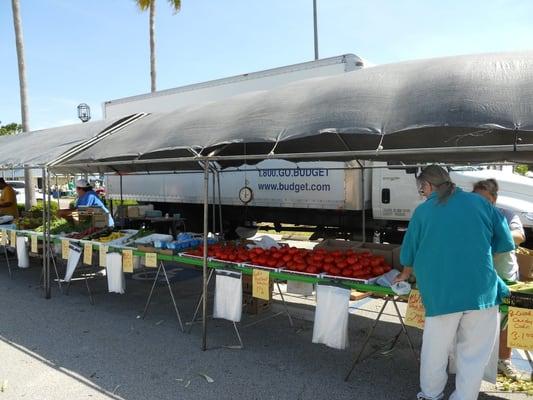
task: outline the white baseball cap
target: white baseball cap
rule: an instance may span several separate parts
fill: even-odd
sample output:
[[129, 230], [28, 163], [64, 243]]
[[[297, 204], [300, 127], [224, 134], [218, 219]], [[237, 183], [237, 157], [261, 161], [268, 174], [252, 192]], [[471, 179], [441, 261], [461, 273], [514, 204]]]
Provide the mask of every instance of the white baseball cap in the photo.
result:
[[79, 188], [87, 188], [91, 187], [87, 180], [83, 179], [80, 179], [76, 181], [76, 187]]

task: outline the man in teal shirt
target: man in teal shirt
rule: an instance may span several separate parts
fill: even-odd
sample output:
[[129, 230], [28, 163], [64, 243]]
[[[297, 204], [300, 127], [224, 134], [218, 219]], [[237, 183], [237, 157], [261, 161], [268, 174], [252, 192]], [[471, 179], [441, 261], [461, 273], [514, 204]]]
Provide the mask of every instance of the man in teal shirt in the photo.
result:
[[449, 400], [473, 400], [477, 399], [484, 371], [495, 343], [498, 330], [498, 306], [509, 291], [494, 269], [491, 254], [513, 251], [514, 245], [509, 228], [503, 216], [480, 196], [462, 191], [452, 183], [446, 170], [434, 165], [426, 168], [418, 178], [420, 193], [428, 199], [415, 210], [402, 245], [401, 262], [406, 267], [396, 280], [406, 280], [414, 267], [418, 285], [426, 311], [426, 317], [421, 358], [420, 392], [417, 398], [433, 400], [441, 399], [448, 378], [446, 369], [450, 352], [457, 341], [457, 366], [456, 389]]

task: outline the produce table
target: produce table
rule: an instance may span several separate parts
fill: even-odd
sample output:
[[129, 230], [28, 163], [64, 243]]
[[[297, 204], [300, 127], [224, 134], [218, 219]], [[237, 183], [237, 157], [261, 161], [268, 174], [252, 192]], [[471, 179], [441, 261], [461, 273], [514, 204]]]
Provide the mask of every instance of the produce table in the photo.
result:
[[[375, 320], [371, 329], [368, 333], [351, 369], [346, 378], [347, 380], [356, 364], [364, 359], [363, 354], [387, 305], [390, 301], [393, 305], [401, 326], [401, 330], [393, 339], [391, 350], [403, 332], [406, 335], [413, 353], [417, 355], [396, 302], [399, 298], [390, 288], [372, 284], [358, 282], [340, 277], [336, 279], [329, 276], [315, 275], [258, 266], [254, 266], [247, 264], [224, 261], [209, 258], [207, 266], [211, 271], [210, 275], [218, 269], [239, 271], [244, 275], [252, 275], [255, 268], [269, 270], [270, 278], [276, 281], [293, 281], [314, 284], [323, 284], [336, 285], [366, 293], [374, 293], [384, 296], [384, 303]], [[170, 285], [164, 266], [165, 262], [180, 263], [201, 269], [203, 265], [203, 257], [182, 253], [171, 255], [157, 253], [155, 256], [157, 261], [157, 272], [143, 314], [147, 312], [154, 289], [160, 274], [164, 275], [173, 303], [176, 314], [182, 331], [183, 327], [179, 310]], [[85, 240], [64, 238], [54, 235], [52, 237], [54, 243], [59, 243], [63, 240], [80, 244], [91, 243], [94, 250], [105, 244]], [[133, 256], [146, 257], [149, 253], [140, 251], [135, 248], [109, 245], [107, 250], [118, 252], [131, 249]], [[17, 236], [37, 236], [39, 240], [43, 240], [43, 234], [30, 231], [6, 229], [7, 232], [15, 231]], [[507, 304], [500, 307], [502, 312], [507, 313]], [[527, 293], [532, 292], [533, 288], [528, 288]], [[516, 285], [509, 285], [511, 290]]]

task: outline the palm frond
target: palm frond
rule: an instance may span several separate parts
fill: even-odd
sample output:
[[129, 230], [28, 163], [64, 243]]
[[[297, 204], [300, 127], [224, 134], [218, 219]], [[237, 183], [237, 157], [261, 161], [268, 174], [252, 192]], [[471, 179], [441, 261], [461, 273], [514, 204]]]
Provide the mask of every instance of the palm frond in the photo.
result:
[[154, 0], [134, 0], [137, 5], [140, 9], [140, 10], [144, 11], [148, 9], [149, 9], [150, 5]]
[[181, 0], [168, 0], [168, 2], [172, 8], [174, 12], [175, 13], [179, 12], [181, 8]]

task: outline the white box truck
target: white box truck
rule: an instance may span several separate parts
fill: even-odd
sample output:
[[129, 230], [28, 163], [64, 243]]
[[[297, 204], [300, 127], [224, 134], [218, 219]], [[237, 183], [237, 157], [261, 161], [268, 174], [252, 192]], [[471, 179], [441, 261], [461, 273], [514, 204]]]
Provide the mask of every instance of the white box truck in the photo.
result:
[[[236, 226], [257, 221], [273, 223], [279, 228], [284, 224], [312, 226], [319, 231], [357, 237], [361, 230], [364, 209], [365, 225], [368, 230], [386, 232], [390, 241], [395, 241], [395, 232], [404, 228], [414, 209], [422, 200], [416, 190], [415, 180], [417, 169], [388, 166], [384, 163], [361, 162], [366, 168], [362, 174], [358, 162], [293, 162], [282, 160], [265, 160], [256, 165], [243, 165], [237, 168], [227, 168], [220, 172], [220, 199], [226, 231], [232, 232]], [[182, 107], [225, 98], [250, 91], [269, 89], [299, 80], [343, 73], [363, 68], [365, 62], [354, 54], [340, 56], [231, 77], [162, 91], [105, 102], [103, 106], [105, 118], [115, 118], [139, 112], [166, 112]], [[156, 207], [169, 212], [179, 212], [189, 220], [189, 229], [199, 228], [203, 193], [203, 177], [200, 172], [146, 175], [107, 176], [107, 192], [110, 199], [132, 199], [144, 202], [160, 203]], [[533, 179], [514, 175], [512, 172], [470, 167], [451, 171], [453, 179], [467, 191], [478, 180], [495, 177], [502, 187], [499, 200], [502, 206], [518, 212], [527, 228], [531, 229], [533, 222], [528, 217], [533, 216]], [[220, 201], [215, 187], [216, 202]], [[198, 220], [198, 228], [193, 224]]]

